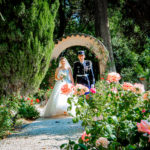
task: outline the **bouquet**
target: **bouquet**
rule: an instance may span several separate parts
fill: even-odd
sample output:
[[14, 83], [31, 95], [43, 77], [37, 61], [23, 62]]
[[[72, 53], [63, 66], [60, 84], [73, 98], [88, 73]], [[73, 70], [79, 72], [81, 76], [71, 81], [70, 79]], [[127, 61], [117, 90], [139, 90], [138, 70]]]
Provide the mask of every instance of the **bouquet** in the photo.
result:
[[[65, 73], [61, 73], [60, 75], [63, 79], [67, 77], [67, 74]], [[62, 81], [63, 81], [63, 80], [62, 79]]]

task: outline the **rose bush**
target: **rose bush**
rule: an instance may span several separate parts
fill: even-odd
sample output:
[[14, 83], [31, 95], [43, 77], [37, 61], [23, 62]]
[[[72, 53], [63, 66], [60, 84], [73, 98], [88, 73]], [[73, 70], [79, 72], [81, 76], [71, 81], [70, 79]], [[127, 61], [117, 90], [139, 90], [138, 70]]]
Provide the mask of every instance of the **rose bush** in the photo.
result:
[[[141, 120], [145, 120], [149, 121], [150, 117], [150, 101], [149, 92], [144, 92], [143, 87], [140, 83], [133, 84], [125, 82], [126, 83], [121, 84], [118, 82], [121, 77], [117, 74], [117, 77], [114, 77], [114, 73], [112, 74], [108, 74], [110, 82], [103, 80], [96, 83], [96, 92], [90, 91], [89, 96], [85, 95], [78, 96], [78, 100], [76, 102], [74, 96], [68, 99], [68, 103], [70, 104], [69, 110], [72, 108], [73, 102], [76, 107], [76, 117], [73, 118], [74, 124], [80, 120], [82, 121], [82, 126], [84, 127], [86, 135], [90, 135], [85, 142], [81, 136], [77, 143], [70, 140], [68, 144], [64, 144], [60, 147], [64, 149], [70, 148], [75, 149], [108, 149], [112, 150], [119, 149], [125, 150], [134, 149], [149, 149], [150, 147], [149, 136], [149, 132], [142, 132], [138, 128], [137, 123], [141, 122]], [[110, 76], [113, 75], [113, 78]]]
[[0, 138], [3, 138], [4, 135], [8, 135], [8, 133], [10, 134], [11, 132], [15, 127], [19, 118], [31, 119], [35, 119], [39, 117], [39, 113], [34, 105], [40, 102], [40, 99], [33, 97], [26, 97], [11, 95], [12, 96], [2, 97], [0, 99]]
[[30, 119], [35, 119], [39, 117], [39, 113], [36, 108], [35, 105], [35, 104], [40, 102], [40, 100], [36, 98], [36, 99], [32, 97], [31, 98], [27, 97], [22, 97], [20, 100], [18, 111], [18, 113], [21, 118]]

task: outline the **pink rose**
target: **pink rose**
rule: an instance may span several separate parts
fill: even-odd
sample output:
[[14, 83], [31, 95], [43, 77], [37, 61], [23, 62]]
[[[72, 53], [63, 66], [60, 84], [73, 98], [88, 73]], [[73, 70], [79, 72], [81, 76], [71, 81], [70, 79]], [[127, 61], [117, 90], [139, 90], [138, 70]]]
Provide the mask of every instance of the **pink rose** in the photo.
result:
[[100, 137], [96, 142], [96, 146], [99, 147], [100, 145], [105, 148], [108, 148], [109, 143], [111, 143], [106, 139], [108, 138]]
[[147, 111], [144, 109], [143, 108], [142, 113], [145, 113]]
[[134, 88], [132, 84], [127, 82], [124, 82], [122, 86], [123, 89], [127, 91], [133, 91], [133, 87]]
[[71, 93], [73, 89], [73, 85], [71, 84], [65, 83], [67, 84], [62, 85], [61, 89], [61, 93], [65, 95], [67, 95]]
[[141, 120], [141, 123], [137, 123], [138, 130], [139, 132], [148, 133], [150, 136], [150, 123], [146, 120]]
[[72, 94], [77, 95], [83, 95], [87, 92], [89, 92], [89, 89], [85, 86], [80, 84], [76, 84], [76, 86], [74, 88], [74, 93]]
[[139, 83], [135, 83], [133, 88], [133, 92], [138, 93], [136, 94], [140, 94], [144, 92], [145, 90], [144, 89], [144, 85]]
[[109, 73], [107, 77], [107, 81], [111, 82], [115, 82], [115, 83], [119, 81], [121, 78], [120, 74], [119, 74], [115, 72], [110, 72], [112, 73]]
[[94, 93], [92, 94], [96, 93], [96, 88], [92, 88], [90, 89], [91, 93]]
[[148, 92], [144, 93], [143, 98], [144, 100], [148, 100], [149, 98], [147, 97], [150, 97], [150, 91], [146, 91]]

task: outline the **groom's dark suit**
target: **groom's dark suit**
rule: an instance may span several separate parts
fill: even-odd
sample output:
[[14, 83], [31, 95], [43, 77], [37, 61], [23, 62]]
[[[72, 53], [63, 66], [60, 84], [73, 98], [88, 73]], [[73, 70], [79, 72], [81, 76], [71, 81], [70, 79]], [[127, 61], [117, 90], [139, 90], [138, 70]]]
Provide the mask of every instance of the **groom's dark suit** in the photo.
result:
[[84, 60], [84, 63], [82, 63], [78, 61], [74, 63], [73, 74], [74, 81], [80, 84], [87, 86], [88, 88], [92, 87], [90, 86], [95, 84], [95, 80], [93, 71], [92, 62], [88, 60]]

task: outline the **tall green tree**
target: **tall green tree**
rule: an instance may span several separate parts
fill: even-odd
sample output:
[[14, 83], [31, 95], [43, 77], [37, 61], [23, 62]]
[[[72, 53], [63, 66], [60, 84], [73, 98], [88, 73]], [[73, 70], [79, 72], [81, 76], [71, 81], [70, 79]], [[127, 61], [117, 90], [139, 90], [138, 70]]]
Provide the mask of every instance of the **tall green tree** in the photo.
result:
[[34, 92], [38, 89], [41, 82], [45, 75], [48, 68], [52, 49], [53, 49], [53, 40], [54, 22], [55, 18], [59, 5], [59, 0], [17, 0], [19, 1], [13, 0], [5, 0], [0, 3], [0, 10], [3, 17], [0, 21], [0, 57], [1, 55], [0, 64], [0, 94], [6, 94], [4, 95], [15, 93], [21, 93], [22, 95], [26, 95]]

